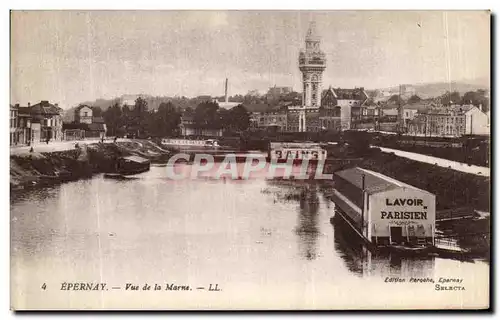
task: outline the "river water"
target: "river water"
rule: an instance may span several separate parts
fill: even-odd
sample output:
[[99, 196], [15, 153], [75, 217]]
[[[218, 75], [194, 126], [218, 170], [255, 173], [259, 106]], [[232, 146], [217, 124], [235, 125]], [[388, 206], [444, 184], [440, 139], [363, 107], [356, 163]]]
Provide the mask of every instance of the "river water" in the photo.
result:
[[[335, 205], [327, 200], [318, 186], [312, 183], [271, 180], [259, 177], [248, 180], [215, 179], [166, 180], [165, 167], [152, 167], [150, 171], [139, 175], [137, 180], [121, 181], [105, 179], [101, 174], [89, 179], [13, 195], [11, 201], [11, 286], [12, 304], [20, 308], [129, 308], [168, 309], [185, 308], [280, 309], [421, 308], [484, 307], [488, 300], [489, 265], [483, 261], [467, 262], [438, 258], [412, 259], [389, 256], [374, 256], [345, 236], [342, 226], [330, 224]], [[105, 282], [107, 291], [61, 291], [63, 282]], [[434, 286], [440, 278], [460, 278], [465, 291], [437, 291]], [[192, 291], [165, 291], [166, 283], [191, 286]], [[152, 286], [151, 290], [125, 291], [126, 283], [143, 287], [146, 283]], [[409, 284], [410, 277], [431, 278], [435, 283]], [[404, 279], [405, 283], [386, 282], [390, 277]], [[180, 170], [189, 169], [189, 164], [179, 164]], [[207, 291], [211, 284], [222, 291]], [[153, 291], [154, 283], [162, 286], [162, 290]]]

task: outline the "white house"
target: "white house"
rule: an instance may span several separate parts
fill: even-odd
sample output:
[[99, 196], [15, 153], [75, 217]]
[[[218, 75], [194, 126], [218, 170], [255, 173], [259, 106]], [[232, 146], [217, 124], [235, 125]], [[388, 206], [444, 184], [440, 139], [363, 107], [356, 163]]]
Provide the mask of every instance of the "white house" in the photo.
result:
[[489, 118], [487, 114], [483, 112], [477, 107], [473, 107], [465, 112], [465, 134], [482, 135], [490, 135]]
[[86, 105], [79, 105], [75, 110], [75, 120], [77, 123], [81, 123], [92, 124], [93, 112], [92, 108]]

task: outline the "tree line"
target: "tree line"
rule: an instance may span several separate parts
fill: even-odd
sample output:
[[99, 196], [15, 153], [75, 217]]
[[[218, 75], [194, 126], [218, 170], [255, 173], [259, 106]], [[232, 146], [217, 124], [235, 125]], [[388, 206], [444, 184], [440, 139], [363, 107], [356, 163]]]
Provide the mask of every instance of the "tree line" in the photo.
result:
[[134, 106], [122, 105], [115, 103], [105, 111], [101, 112], [107, 127], [107, 134], [110, 136], [117, 136], [132, 135], [138, 137], [159, 137], [179, 135], [180, 131], [181, 118], [183, 117], [187, 120], [186, 123], [198, 129], [221, 129], [229, 131], [240, 132], [248, 129], [250, 122], [250, 118], [249, 114], [243, 105], [238, 105], [228, 110], [220, 108], [216, 102], [205, 101], [198, 104], [194, 110], [188, 107], [183, 111], [171, 102], [162, 102], [156, 110], [149, 110], [147, 101], [140, 97], [135, 100]]
[[[467, 105], [471, 104], [478, 107], [481, 107], [484, 112], [489, 111], [489, 104], [490, 102], [486, 90], [480, 89], [474, 91], [470, 91], [466, 92], [463, 96], [457, 91], [452, 91], [454, 92], [447, 91], [443, 94], [435, 98], [430, 99], [444, 106], [457, 105]], [[398, 95], [392, 95], [387, 101], [396, 104], [401, 103], [402, 106], [406, 103], [412, 104], [417, 103], [423, 100], [422, 98], [417, 95], [412, 95], [408, 100], [404, 100], [403, 98]]]

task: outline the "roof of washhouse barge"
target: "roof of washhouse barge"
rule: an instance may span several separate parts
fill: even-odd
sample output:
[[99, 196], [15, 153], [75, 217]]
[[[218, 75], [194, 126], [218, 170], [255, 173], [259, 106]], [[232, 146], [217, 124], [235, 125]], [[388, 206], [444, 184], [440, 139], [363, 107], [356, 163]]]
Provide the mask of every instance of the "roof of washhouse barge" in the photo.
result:
[[133, 155], [128, 156], [122, 157], [122, 159], [128, 160], [139, 163], [145, 163], [149, 162], [149, 160], [145, 158], [139, 156]]
[[334, 173], [338, 176], [342, 178], [362, 190], [362, 179], [363, 173], [365, 176], [365, 191], [370, 194], [401, 188], [407, 188], [420, 191], [422, 192], [429, 193], [428, 191], [420, 189], [410, 185], [379, 173], [366, 169], [358, 167], [348, 169], [344, 170]]

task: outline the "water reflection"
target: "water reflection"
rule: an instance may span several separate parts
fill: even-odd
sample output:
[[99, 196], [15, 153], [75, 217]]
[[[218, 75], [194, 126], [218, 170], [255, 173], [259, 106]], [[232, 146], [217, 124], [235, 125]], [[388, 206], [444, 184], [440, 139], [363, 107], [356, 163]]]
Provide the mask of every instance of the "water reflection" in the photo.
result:
[[52, 185], [54, 186], [49, 186], [41, 188], [36, 188], [25, 190], [18, 190], [12, 191], [11, 189], [10, 196], [10, 200], [11, 206], [19, 202], [26, 201], [26, 200], [38, 202], [42, 202], [43, 200], [53, 198], [57, 196], [60, 189], [60, 185]]
[[380, 252], [374, 253], [367, 249], [362, 242], [347, 226], [337, 215], [332, 219], [334, 231], [334, 244], [335, 250], [339, 253], [348, 269], [359, 276], [374, 276], [376, 275], [384, 277], [434, 277], [435, 257], [406, 257], [396, 254], [388, 252]]
[[[115, 181], [96, 176], [91, 179], [66, 183], [59, 186], [27, 192], [11, 200], [11, 261], [14, 287], [33, 306], [46, 307], [44, 293], [37, 287], [27, 293], [24, 288], [32, 288], [33, 283], [46, 282], [55, 285], [67, 280], [94, 281], [101, 279], [113, 285], [120, 285], [123, 281], [150, 282], [176, 281], [203, 284], [217, 281], [227, 289], [218, 298], [226, 293], [228, 299], [236, 298], [243, 291], [258, 295], [273, 287], [292, 295], [293, 302], [308, 299], [311, 303], [325, 298], [339, 287], [357, 290], [357, 285], [365, 286], [366, 282], [359, 277], [371, 278], [377, 288], [385, 276], [431, 276], [436, 268], [441, 270], [438, 276], [461, 276], [461, 262], [438, 259], [410, 259], [387, 255], [373, 255], [360, 244], [345, 236], [343, 228], [335, 222], [329, 223], [334, 211], [334, 204], [321, 195], [323, 191], [315, 181], [305, 181], [253, 179], [249, 180], [207, 180], [203, 179], [174, 181], [165, 179], [164, 168], [152, 167], [150, 172], [139, 175], [139, 179], [130, 181]], [[85, 300], [64, 295], [63, 306], [84, 308]], [[482, 273], [488, 266], [470, 264], [464, 268]], [[99, 305], [109, 302], [96, 296]], [[138, 302], [129, 297], [122, 301]]]
[[[320, 232], [318, 222], [319, 211], [321, 206], [318, 194], [318, 186], [312, 181], [273, 179], [275, 180], [267, 180], [268, 184], [277, 188], [274, 192], [276, 198], [275, 201], [290, 202], [298, 202], [297, 215], [297, 224], [294, 230], [298, 240], [299, 255], [306, 260], [315, 260], [318, 256], [317, 243]], [[264, 193], [271, 193], [267, 189]]]
[[319, 201], [316, 186], [307, 186], [301, 190], [300, 206], [296, 232], [299, 238], [299, 249], [302, 257], [308, 260], [313, 260], [317, 258], [317, 241], [319, 234], [318, 221]]

